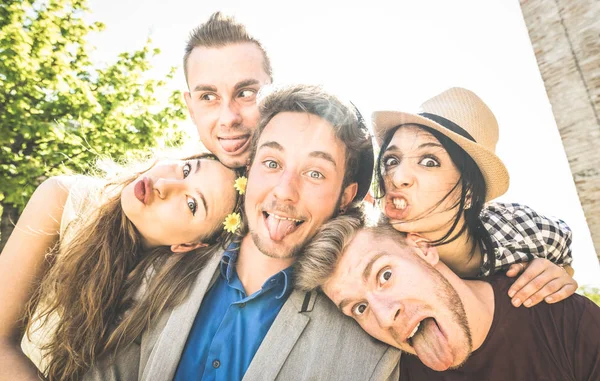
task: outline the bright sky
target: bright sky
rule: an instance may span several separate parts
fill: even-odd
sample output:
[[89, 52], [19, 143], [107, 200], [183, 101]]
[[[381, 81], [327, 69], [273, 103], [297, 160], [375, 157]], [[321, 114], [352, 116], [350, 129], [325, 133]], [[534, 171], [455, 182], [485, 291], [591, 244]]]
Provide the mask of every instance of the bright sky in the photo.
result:
[[[349, 98], [368, 116], [373, 109], [415, 110], [421, 102], [451, 86], [466, 87], [476, 92], [493, 110], [500, 125], [500, 140], [497, 152], [504, 161], [511, 175], [510, 191], [500, 200], [527, 204], [542, 214], [560, 217], [572, 227], [575, 276], [580, 285], [600, 285], [600, 268], [576, 190], [517, 0], [452, 0], [340, 1], [306, 0], [301, 2], [221, 0], [217, 2], [182, 0], [90, 0], [91, 19], [106, 23], [106, 30], [91, 39], [97, 50], [93, 56], [98, 63], [111, 63], [118, 53], [140, 48], [149, 35], [162, 52], [154, 62], [157, 76], [166, 74], [171, 66], [181, 66], [184, 47], [189, 31], [217, 10], [234, 15], [248, 27], [249, 31], [262, 41], [271, 58], [276, 82], [299, 82], [324, 84]], [[183, 71], [179, 68], [172, 87], [185, 90]], [[195, 134], [193, 127], [189, 121], [186, 126]]]

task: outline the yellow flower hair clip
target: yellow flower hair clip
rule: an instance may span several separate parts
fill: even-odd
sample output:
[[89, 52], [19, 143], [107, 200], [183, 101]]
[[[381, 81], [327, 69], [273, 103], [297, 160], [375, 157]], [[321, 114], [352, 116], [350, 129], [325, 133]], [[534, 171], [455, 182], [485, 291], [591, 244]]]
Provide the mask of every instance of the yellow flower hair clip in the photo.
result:
[[244, 195], [246, 189], [247, 183], [247, 178], [244, 176], [239, 176], [241, 177], [237, 178], [234, 184], [234, 188], [238, 191], [240, 195]]
[[239, 213], [233, 213], [230, 214], [226, 217], [224, 222], [223, 222], [225, 230], [231, 233], [235, 233], [236, 231], [239, 227], [241, 223], [241, 217]]

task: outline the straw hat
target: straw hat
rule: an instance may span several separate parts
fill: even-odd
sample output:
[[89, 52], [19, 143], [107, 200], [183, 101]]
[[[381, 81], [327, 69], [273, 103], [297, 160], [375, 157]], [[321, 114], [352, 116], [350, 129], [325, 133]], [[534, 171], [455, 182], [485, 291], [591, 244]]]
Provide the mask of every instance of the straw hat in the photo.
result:
[[402, 124], [420, 124], [438, 131], [452, 140], [468, 153], [476, 163], [481, 171], [487, 185], [486, 202], [498, 197], [505, 193], [509, 186], [509, 174], [504, 164], [495, 153], [496, 146], [498, 139], [498, 124], [494, 115], [484, 102], [474, 92], [461, 88], [450, 88], [423, 103], [418, 114], [395, 111], [377, 111], [373, 113], [374, 130], [379, 147], [387, 131]]

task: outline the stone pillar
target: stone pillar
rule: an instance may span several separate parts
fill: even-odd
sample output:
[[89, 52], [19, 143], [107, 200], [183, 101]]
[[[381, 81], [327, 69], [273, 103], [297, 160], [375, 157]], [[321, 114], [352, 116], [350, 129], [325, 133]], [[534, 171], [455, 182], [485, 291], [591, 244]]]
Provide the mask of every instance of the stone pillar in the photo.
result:
[[[521, 8], [557, 125], [559, 129], [579, 196], [599, 259], [600, 241], [600, 0], [520, 0]], [[560, 202], [559, 194], [556, 202]]]

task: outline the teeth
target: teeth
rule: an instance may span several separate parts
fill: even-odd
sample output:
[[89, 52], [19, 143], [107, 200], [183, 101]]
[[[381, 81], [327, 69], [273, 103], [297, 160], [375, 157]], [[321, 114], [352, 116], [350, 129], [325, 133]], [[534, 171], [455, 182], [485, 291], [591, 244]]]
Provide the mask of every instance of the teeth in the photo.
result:
[[270, 214], [277, 219], [282, 220], [286, 220], [298, 223], [303, 221], [301, 220], [286, 217], [282, 217], [275, 214]]
[[415, 334], [420, 326], [420, 321], [415, 327], [411, 333], [408, 337], [408, 339], [411, 339]]
[[404, 210], [406, 208], [407, 204], [406, 200], [403, 198], [394, 198], [393, 201], [393, 203], [396, 209]]

